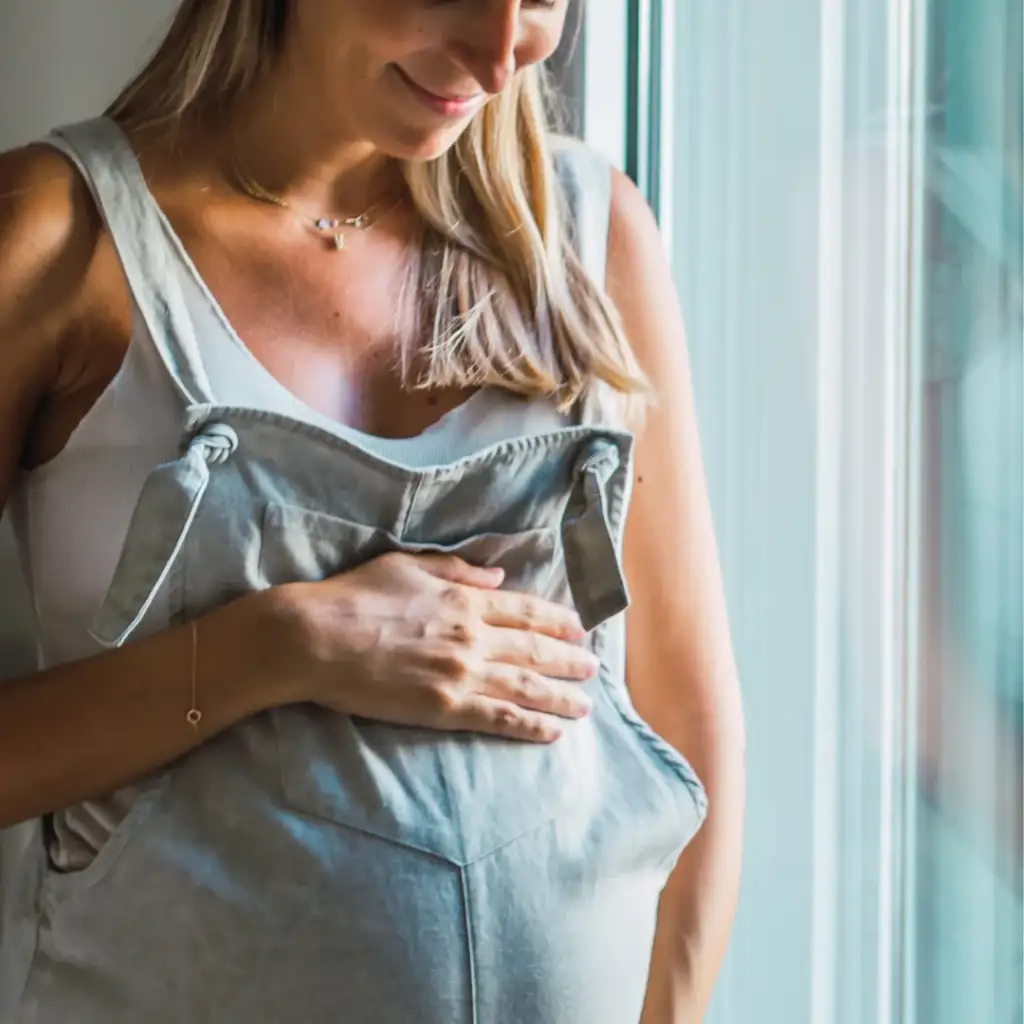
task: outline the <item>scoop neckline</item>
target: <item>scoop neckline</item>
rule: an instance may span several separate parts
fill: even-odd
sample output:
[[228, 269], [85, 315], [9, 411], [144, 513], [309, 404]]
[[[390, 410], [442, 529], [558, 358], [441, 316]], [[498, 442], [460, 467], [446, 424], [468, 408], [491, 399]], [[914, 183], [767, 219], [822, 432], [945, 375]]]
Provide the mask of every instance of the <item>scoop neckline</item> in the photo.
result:
[[271, 388], [279, 393], [284, 401], [295, 410], [296, 418], [306, 420], [341, 436], [354, 436], [366, 443], [388, 447], [401, 447], [432, 435], [442, 428], [448, 428], [453, 420], [460, 417], [494, 388], [483, 385], [418, 433], [400, 437], [392, 437], [363, 430], [321, 413], [287, 387], [259, 360], [238, 332], [196, 265], [183, 241], [151, 189], [130, 137], [116, 121], [108, 119], [121, 135], [131, 157], [144, 200], [153, 210], [166, 237], [192, 283], [197, 289], [227, 338]]
[[323, 414], [304, 401], [278, 379], [255, 355], [239, 334], [197, 267], [183, 242], [154, 196], [150, 193], [149, 199], [154, 205], [162, 227], [189, 277], [232, 344], [254, 368], [304, 419], [329, 427], [332, 431], [350, 434], [387, 445], [400, 445], [409, 443], [433, 433], [472, 406], [490, 389], [482, 386], [419, 432], [401, 437], [392, 437], [366, 431]]

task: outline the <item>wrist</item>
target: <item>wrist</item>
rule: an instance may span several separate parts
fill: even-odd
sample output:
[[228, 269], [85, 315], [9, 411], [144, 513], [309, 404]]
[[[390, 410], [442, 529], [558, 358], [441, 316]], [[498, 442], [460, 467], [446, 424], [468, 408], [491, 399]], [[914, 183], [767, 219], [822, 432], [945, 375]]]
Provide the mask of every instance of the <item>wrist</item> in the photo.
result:
[[[354, 625], [360, 621], [355, 596], [332, 591], [330, 600], [325, 600], [320, 584], [296, 583], [279, 586], [252, 595], [254, 630], [262, 637], [258, 671], [269, 690], [270, 706], [289, 703], [318, 702], [322, 699], [337, 699], [339, 669], [360, 646]], [[325, 680], [329, 680], [329, 693], [324, 692]], [[333, 671], [323, 671], [329, 665]]]
[[[288, 587], [277, 587], [248, 595], [222, 608], [219, 612], [225, 617], [221, 627], [232, 653], [233, 675], [245, 686], [252, 704], [251, 712], [255, 713], [286, 704], [300, 702], [309, 698], [301, 691], [300, 682], [309, 675], [301, 670], [302, 634], [304, 629], [301, 604]], [[200, 670], [202, 674], [203, 652], [201, 645], [199, 653]]]

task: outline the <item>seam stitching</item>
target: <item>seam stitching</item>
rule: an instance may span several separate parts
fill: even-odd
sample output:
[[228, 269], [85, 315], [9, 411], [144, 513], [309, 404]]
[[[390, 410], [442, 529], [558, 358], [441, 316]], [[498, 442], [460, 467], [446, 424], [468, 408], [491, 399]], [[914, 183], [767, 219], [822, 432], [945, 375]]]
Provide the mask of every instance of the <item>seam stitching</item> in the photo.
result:
[[470, 901], [466, 869], [460, 865], [459, 871], [462, 891], [464, 919], [466, 938], [467, 964], [469, 975], [470, 1001], [470, 1018], [471, 1024], [479, 1024], [476, 973], [476, 967], [474, 954], [472, 921], [470, 911]]

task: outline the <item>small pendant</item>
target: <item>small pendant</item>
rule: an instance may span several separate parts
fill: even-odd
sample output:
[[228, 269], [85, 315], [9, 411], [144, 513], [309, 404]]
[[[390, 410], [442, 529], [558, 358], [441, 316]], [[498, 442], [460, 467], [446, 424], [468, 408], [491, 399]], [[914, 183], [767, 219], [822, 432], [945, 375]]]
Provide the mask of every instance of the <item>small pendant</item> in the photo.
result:
[[333, 242], [336, 250], [341, 250], [345, 248], [345, 236], [340, 233], [333, 235]]

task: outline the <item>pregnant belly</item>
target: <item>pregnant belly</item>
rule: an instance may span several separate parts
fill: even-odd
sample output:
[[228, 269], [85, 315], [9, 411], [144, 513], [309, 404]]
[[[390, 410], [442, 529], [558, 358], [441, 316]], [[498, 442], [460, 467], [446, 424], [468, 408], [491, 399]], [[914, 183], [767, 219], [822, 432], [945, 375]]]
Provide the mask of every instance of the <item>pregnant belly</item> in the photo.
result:
[[292, 1024], [409, 1024], [481, 1024], [625, 1024], [639, 1020], [646, 983], [661, 876], [651, 869], [608, 875], [598, 852], [554, 821], [469, 865], [461, 866], [356, 831], [316, 825], [290, 814], [262, 821], [258, 836], [226, 807], [221, 841], [199, 850], [166, 834], [157, 848], [156, 823], [99, 883], [46, 900], [48, 914], [25, 999], [37, 1024], [181, 1024]]
[[[508, 835], [507, 841], [481, 843], [463, 860], [442, 855], [443, 843], [416, 848], [417, 833], [375, 834], [369, 817], [361, 828], [295, 808], [281, 782], [276, 745], [280, 735], [266, 719], [258, 719], [202, 748], [146, 792], [86, 871], [66, 875], [44, 871], [38, 944], [23, 1001], [33, 1024], [293, 1024], [460, 1024], [628, 1024], [639, 1019], [647, 978], [658, 900], [669, 870], [690, 835], [663, 790], [629, 777], [625, 755], [611, 761], [609, 772], [630, 783], [621, 793], [608, 784], [574, 789], [594, 799], [555, 802], [557, 812], [506, 832], [482, 829], [489, 815], [501, 819], [499, 802], [473, 804], [473, 829], [451, 829], [454, 835]], [[446, 807], [464, 825], [469, 806], [455, 801]]]

